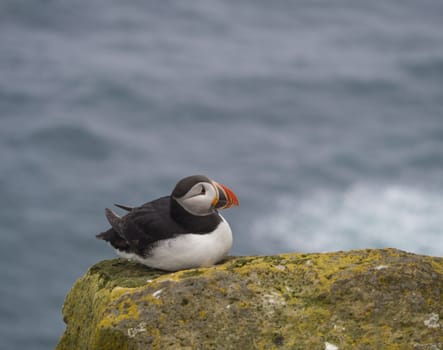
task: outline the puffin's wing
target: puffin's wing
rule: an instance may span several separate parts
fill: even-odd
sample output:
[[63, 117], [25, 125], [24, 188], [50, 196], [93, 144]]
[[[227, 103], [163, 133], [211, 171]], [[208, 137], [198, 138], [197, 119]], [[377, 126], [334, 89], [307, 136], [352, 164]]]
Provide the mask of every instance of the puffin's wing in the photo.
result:
[[146, 204], [140, 207], [133, 208], [128, 214], [121, 218], [119, 225], [121, 235], [130, 245], [135, 246], [140, 244], [144, 245], [153, 243], [159, 240], [171, 238], [180, 233], [184, 233], [184, 229], [173, 220], [170, 214], [169, 197], [164, 197], [160, 199]]

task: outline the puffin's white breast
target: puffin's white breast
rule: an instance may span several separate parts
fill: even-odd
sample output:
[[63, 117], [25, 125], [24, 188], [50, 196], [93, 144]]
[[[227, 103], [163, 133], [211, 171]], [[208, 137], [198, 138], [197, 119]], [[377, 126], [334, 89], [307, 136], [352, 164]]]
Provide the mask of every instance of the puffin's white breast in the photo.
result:
[[144, 258], [131, 253], [117, 252], [121, 257], [135, 260], [150, 267], [171, 271], [213, 265], [221, 260], [228, 254], [233, 242], [232, 233], [229, 224], [222, 216], [222, 220], [218, 226], [213, 232], [205, 234], [181, 234], [174, 238], [160, 241], [156, 245], [151, 251], [148, 257]]

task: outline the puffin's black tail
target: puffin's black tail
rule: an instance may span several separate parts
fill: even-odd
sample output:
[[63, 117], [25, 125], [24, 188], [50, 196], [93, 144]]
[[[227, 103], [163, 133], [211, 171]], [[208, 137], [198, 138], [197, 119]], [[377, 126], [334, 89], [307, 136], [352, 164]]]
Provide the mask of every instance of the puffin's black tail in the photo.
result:
[[114, 248], [123, 251], [129, 251], [130, 249], [128, 242], [118, 235], [118, 233], [112, 228], [95, 236], [97, 237], [95, 238], [100, 239], [109, 242]]
[[112, 228], [108, 230], [97, 235], [96, 236], [97, 239], [105, 240], [111, 244], [115, 248], [119, 250], [125, 251], [129, 251], [129, 245], [127, 241], [121, 236], [120, 231], [120, 224], [121, 218], [110, 209], [106, 208], [105, 210], [105, 214]]
[[96, 235], [96, 238], [102, 240], [110, 242], [114, 237], [116, 234], [115, 232], [112, 228], [104, 232], [102, 232]]

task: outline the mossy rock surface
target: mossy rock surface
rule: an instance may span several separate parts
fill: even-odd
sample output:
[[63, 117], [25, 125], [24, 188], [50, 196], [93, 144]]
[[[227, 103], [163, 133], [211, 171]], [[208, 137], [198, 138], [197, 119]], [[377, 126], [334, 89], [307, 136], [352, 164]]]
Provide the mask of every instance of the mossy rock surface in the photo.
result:
[[95, 265], [75, 283], [64, 304], [63, 313], [67, 327], [57, 346], [57, 350], [80, 349], [272, 349], [443, 349], [443, 259], [412, 254], [393, 249], [380, 249], [318, 254], [287, 254], [257, 257], [234, 257], [217, 266], [169, 273], [153, 270], [138, 264], [119, 259], [103, 261]]

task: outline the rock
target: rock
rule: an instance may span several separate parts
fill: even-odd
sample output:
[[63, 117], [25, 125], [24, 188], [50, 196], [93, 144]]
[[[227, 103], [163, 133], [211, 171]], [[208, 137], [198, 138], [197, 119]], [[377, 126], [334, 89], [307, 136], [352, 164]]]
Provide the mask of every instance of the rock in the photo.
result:
[[336, 349], [443, 349], [443, 258], [416, 255], [393, 249], [382, 249], [316, 254], [287, 254], [257, 257], [234, 257], [217, 266], [169, 273], [153, 270], [138, 264], [119, 259], [103, 261], [95, 265], [75, 283], [64, 304], [63, 313], [67, 327], [57, 346], [58, 350], [79, 349]]

